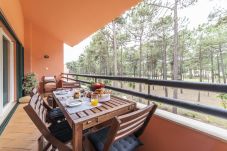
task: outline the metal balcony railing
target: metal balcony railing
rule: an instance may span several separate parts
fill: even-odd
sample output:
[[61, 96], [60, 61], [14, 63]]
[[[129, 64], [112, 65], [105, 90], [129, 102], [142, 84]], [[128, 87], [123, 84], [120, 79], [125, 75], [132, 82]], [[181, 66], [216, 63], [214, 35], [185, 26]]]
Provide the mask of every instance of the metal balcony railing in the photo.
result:
[[[227, 119], [227, 110], [215, 107], [213, 107], [196, 103], [191, 103], [193, 102], [183, 100], [165, 97], [157, 96], [150, 93], [150, 85], [154, 85], [170, 87], [197, 90], [207, 91], [214, 92], [227, 93], [227, 84], [215, 84], [199, 82], [173, 81], [175, 80], [156, 80], [144, 78], [125, 77], [113, 76], [91, 75], [83, 74], [63, 73], [62, 72], [61, 77], [67, 79], [67, 80], [78, 81], [82, 83], [90, 84], [90, 82], [82, 80], [79, 80], [79, 77], [82, 77], [93, 78], [95, 82], [99, 79], [114, 80], [118, 81], [133, 82], [147, 84], [148, 88], [148, 93], [144, 93], [130, 90], [111, 86], [106, 85], [106, 88], [123, 93], [131, 95], [152, 101], [159, 102], [170, 105], [195, 111], [215, 116]], [[72, 75], [76, 79], [68, 77]]]

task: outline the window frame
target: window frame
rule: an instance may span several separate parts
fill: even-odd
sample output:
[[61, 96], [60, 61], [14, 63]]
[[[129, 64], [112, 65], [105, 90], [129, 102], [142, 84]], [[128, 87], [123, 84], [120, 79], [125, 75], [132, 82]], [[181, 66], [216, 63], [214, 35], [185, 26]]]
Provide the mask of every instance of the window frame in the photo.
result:
[[[0, 70], [1, 68], [0, 73], [0, 115], [4, 114], [4, 112], [8, 111], [11, 107], [15, 97], [14, 94], [15, 94], [14, 91], [15, 86], [14, 81], [15, 83], [14, 74], [14, 68], [15, 70], [14, 61], [14, 43], [10, 37], [5, 33], [2, 27], [0, 27]], [[1, 69], [3, 69], [3, 37], [7, 40], [9, 41], [9, 60], [10, 58], [9, 65], [9, 87], [9, 98], [8, 102], [4, 107], [3, 104], [3, 72], [5, 72]]]

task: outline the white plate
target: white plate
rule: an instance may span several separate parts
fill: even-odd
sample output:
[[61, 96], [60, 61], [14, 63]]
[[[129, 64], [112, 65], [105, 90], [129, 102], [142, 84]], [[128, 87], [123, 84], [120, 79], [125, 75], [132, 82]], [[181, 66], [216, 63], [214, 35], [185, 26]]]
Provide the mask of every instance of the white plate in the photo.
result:
[[56, 92], [56, 95], [65, 95], [69, 93], [67, 92], [64, 91], [60, 92]]
[[70, 102], [66, 102], [66, 105], [69, 107], [73, 107], [78, 106], [82, 104], [82, 102], [74, 101], [68, 101]]
[[83, 100], [81, 99], [72, 99], [78, 102], [83, 102]]

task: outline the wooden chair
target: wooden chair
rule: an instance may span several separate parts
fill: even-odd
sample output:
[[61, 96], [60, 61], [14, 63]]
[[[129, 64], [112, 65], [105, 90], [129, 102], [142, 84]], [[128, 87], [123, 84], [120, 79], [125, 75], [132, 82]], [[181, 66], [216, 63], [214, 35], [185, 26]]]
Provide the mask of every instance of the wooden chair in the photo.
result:
[[79, 81], [77, 81], [67, 80], [62, 78], [60, 81], [61, 88], [80, 88], [81, 86]]
[[[46, 100], [42, 99], [44, 100], [43, 103], [44, 106], [47, 110], [47, 122], [50, 123], [56, 123], [60, 121], [64, 121], [65, 119], [63, 112], [59, 109], [61, 108], [53, 108], [53, 107], [49, 105], [48, 100], [49, 99], [48, 96]], [[38, 88], [33, 88], [33, 89], [30, 94], [31, 98], [31, 100], [34, 100], [35, 98], [36, 102], [39, 97], [41, 97], [42, 98], [38, 90]]]
[[30, 93], [30, 97], [31, 97], [37, 93], [38, 93], [38, 88], [35, 87], [35, 89], [34, 87]]
[[43, 87], [43, 91], [44, 95], [49, 94], [56, 90], [57, 88], [57, 81], [56, 76], [44, 76], [42, 77]]
[[87, 150], [106, 151], [123, 151], [134, 150], [142, 144], [139, 140], [138, 137], [143, 133], [151, 118], [157, 107], [156, 103], [152, 105], [150, 105], [145, 108], [135, 111], [131, 113], [127, 114], [117, 117], [115, 117], [112, 121], [111, 127], [102, 129], [99, 131], [89, 135], [88, 136], [86, 140], [86, 143], [90, 143], [86, 146], [92, 146]]
[[[47, 109], [44, 105], [44, 101], [40, 95], [39, 97], [37, 93], [38, 99], [35, 98], [37, 97], [33, 97], [30, 101], [28, 105], [24, 107], [24, 109], [33, 122], [39, 130], [40, 131], [42, 135], [38, 140], [39, 146], [39, 150], [47, 150], [50, 146], [51, 145], [53, 146], [52, 150], [54, 150], [56, 148], [60, 150], [61, 151], [68, 151], [72, 150], [71, 141], [63, 142], [61, 140], [51, 133], [50, 127], [47, 126], [51, 125], [47, 123], [46, 120]], [[43, 144], [41, 143], [43, 139], [42, 140], [43, 136], [47, 141], [48, 142], [43, 148], [42, 146]], [[66, 129], [68, 134], [69, 130], [69, 129]], [[66, 132], [62, 131], [63, 134], [66, 134], [64, 133]]]

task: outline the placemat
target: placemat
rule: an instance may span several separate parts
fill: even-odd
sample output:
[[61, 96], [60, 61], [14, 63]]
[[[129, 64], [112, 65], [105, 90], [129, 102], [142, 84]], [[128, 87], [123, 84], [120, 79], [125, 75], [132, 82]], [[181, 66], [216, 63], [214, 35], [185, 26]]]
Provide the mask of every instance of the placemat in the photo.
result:
[[97, 107], [101, 106], [101, 105], [99, 102], [97, 106], [93, 106], [89, 103], [91, 102], [84, 101], [86, 102], [82, 102], [82, 104], [78, 106], [72, 107], [67, 107], [66, 105], [66, 111], [70, 114], [76, 113], [82, 111], [91, 109]]

